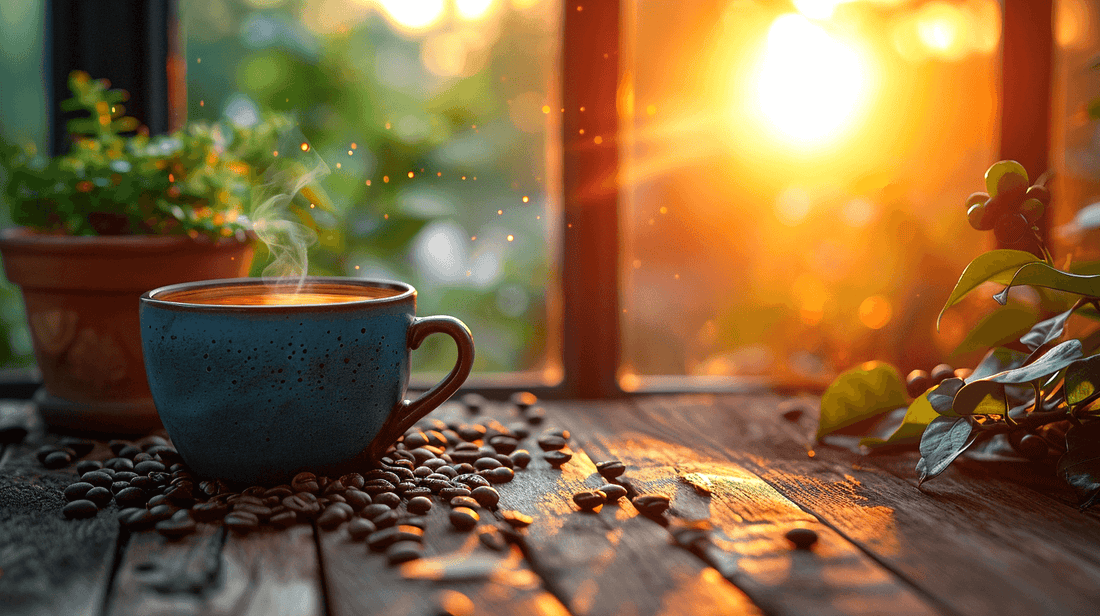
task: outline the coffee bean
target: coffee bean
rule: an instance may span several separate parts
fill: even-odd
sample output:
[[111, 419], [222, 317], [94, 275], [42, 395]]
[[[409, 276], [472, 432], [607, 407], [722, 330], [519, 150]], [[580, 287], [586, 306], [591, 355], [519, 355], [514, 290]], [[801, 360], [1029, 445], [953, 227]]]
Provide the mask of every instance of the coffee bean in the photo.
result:
[[278, 528], [288, 528], [297, 522], [297, 515], [295, 512], [287, 510], [288, 511], [283, 511], [274, 515], [269, 519], [269, 523]]
[[429, 439], [423, 432], [417, 431], [404, 437], [402, 441], [408, 449], [415, 449], [429, 444]]
[[449, 518], [453, 526], [457, 529], [462, 531], [466, 531], [470, 530], [476, 526], [479, 520], [479, 516], [472, 508], [466, 507], [458, 507], [450, 511]]
[[[149, 478], [154, 481], [158, 485], [166, 485], [170, 477], [168, 473], [159, 472], [154, 472], [149, 474]], [[227, 492], [227, 490], [222, 490]]]
[[[383, 493], [372, 496], [373, 503], [383, 505], [393, 509], [399, 506], [401, 502], [401, 497], [392, 492], [383, 492]], [[411, 490], [405, 493], [408, 495], [413, 491]], [[431, 492], [424, 490], [428, 493]]]
[[282, 500], [282, 504], [289, 510], [296, 513], [300, 519], [311, 519], [315, 517], [320, 513], [321, 509], [320, 505], [314, 500], [307, 499], [303, 494], [311, 494], [307, 492], [303, 492], [287, 497]]
[[139, 463], [147, 461], [155, 461], [154, 456], [144, 452], [135, 455], [133, 459], [136, 467]]
[[72, 461], [72, 457], [68, 452], [60, 451], [53, 451], [45, 456], [42, 462], [43, 466], [48, 469], [57, 469], [65, 467]]
[[546, 413], [544, 408], [540, 406], [535, 406], [530, 408], [524, 413], [524, 417], [527, 422], [532, 425], [539, 425], [544, 422]]
[[254, 515], [243, 512], [232, 512], [225, 516], [224, 521], [225, 525], [231, 530], [242, 534], [246, 534], [258, 528], [259, 524], [258, 518]]
[[513, 438], [517, 440], [524, 439], [530, 435], [530, 427], [524, 422], [513, 422], [506, 425]]
[[468, 486], [474, 488], [481, 486], [491, 486], [490, 482], [483, 476], [475, 474], [463, 474], [456, 477], [454, 481]]
[[474, 509], [481, 506], [477, 500], [469, 496], [456, 496], [449, 500], [449, 504], [452, 508], [463, 507]]
[[476, 487], [472, 492], [472, 496], [478, 504], [487, 509], [494, 509], [499, 502], [500, 496], [495, 488], [484, 486]]
[[372, 496], [385, 492], [391, 492], [395, 490], [396, 486], [392, 483], [383, 479], [373, 479], [365, 482], [364, 486], [360, 490]]
[[501, 463], [494, 458], [479, 458], [474, 464], [475, 469], [480, 470], [484, 470], [493, 469], [501, 467]]
[[104, 508], [112, 501], [113, 496], [110, 490], [104, 487], [93, 487], [84, 496], [85, 499], [91, 501], [99, 508]]
[[593, 511], [597, 508], [605, 504], [606, 498], [602, 492], [596, 491], [582, 491], [573, 495], [573, 502], [582, 510], [589, 511]]
[[78, 499], [67, 504], [61, 511], [67, 519], [80, 519], [93, 517], [97, 514], [99, 507], [93, 501], [85, 499]]
[[474, 393], [467, 393], [461, 397], [461, 401], [468, 411], [473, 414], [479, 413], [486, 405], [487, 401], [482, 395]]
[[422, 530], [422, 531], [426, 529], [428, 524], [428, 516], [422, 515], [409, 515], [399, 518], [398, 525], [414, 526]]
[[409, 525], [398, 525], [392, 527], [380, 530], [370, 534], [366, 539], [368, 546], [373, 550], [379, 551], [385, 549], [394, 543], [400, 541], [413, 541], [418, 543], [423, 540], [423, 529]]
[[181, 506], [189, 505], [195, 501], [194, 494], [194, 488], [192, 483], [188, 481], [182, 481], [167, 489], [164, 494], [171, 501]]
[[429, 498], [422, 496], [417, 496], [409, 500], [407, 504], [407, 509], [410, 513], [419, 514], [427, 513], [432, 507], [432, 502]]
[[818, 541], [818, 535], [814, 530], [807, 528], [795, 528], [788, 531], [784, 536], [794, 545], [795, 549], [806, 550], [810, 549]]
[[359, 473], [349, 473], [339, 477], [339, 482], [347, 488], [352, 489], [359, 489], [365, 484], [365, 477]]
[[103, 466], [102, 462], [93, 460], [82, 460], [76, 464], [76, 471], [78, 475], [82, 475], [86, 473], [98, 470], [104, 467]]
[[167, 498], [162, 494], [158, 494], [150, 497], [147, 506], [150, 508], [164, 504], [168, 504], [169, 502]]
[[512, 394], [509, 399], [511, 403], [518, 407], [521, 412], [532, 406], [538, 402], [538, 398], [533, 393], [525, 391], [519, 391]]
[[481, 543], [488, 548], [494, 551], [501, 552], [507, 549], [507, 543], [498, 529], [492, 526], [482, 526], [478, 532], [478, 538]]
[[295, 493], [289, 485], [280, 485], [268, 489], [263, 492], [263, 498], [278, 497], [276, 498], [282, 499]]
[[[316, 520], [318, 526], [327, 530], [332, 530], [350, 518], [352, 514], [351, 508], [344, 503], [339, 503], [325, 509]], [[343, 504], [343, 507], [338, 506]]]
[[613, 503], [619, 499], [627, 495], [628, 493], [627, 489], [620, 485], [616, 484], [606, 484], [596, 489], [604, 494], [608, 503]]
[[937, 385], [944, 380], [954, 376], [954, 368], [946, 363], [935, 366], [930, 372], [929, 375], [932, 385]]
[[400, 541], [390, 546], [386, 551], [387, 562], [392, 565], [411, 561], [421, 558], [423, 553], [422, 547], [418, 542], [408, 541]]
[[515, 450], [518, 445], [518, 441], [514, 438], [508, 436], [498, 435], [489, 440], [489, 444], [499, 453], [508, 454]]
[[639, 512], [648, 517], [659, 517], [670, 507], [670, 500], [668, 496], [657, 494], [647, 494], [636, 496], [631, 502]]
[[433, 469], [426, 466], [418, 466], [414, 471], [414, 476], [418, 478], [424, 478], [434, 473]]
[[148, 475], [153, 472], [162, 472], [166, 470], [165, 464], [157, 461], [150, 460], [137, 463], [134, 467], [134, 472], [140, 475]]
[[83, 481], [70, 484], [63, 492], [66, 501], [72, 501], [84, 499], [88, 491], [95, 487], [93, 484]]
[[454, 462], [460, 465], [464, 464], [469, 466], [481, 456], [477, 450], [457, 450], [450, 453], [450, 456]]
[[565, 451], [549, 451], [543, 454], [543, 458], [554, 468], [559, 468], [572, 458], [572, 453]]
[[130, 486], [142, 489], [143, 490], [151, 491], [156, 485], [154, 481], [151, 478], [143, 476], [138, 476], [130, 480]]
[[468, 487], [448, 487], [439, 491], [438, 495], [443, 499], [449, 501], [455, 497], [464, 496], [470, 496], [472, 492]]
[[519, 449], [512, 452], [509, 456], [513, 462], [515, 468], [522, 469], [526, 468], [529, 464], [531, 460], [531, 454], [525, 449]]
[[476, 470], [471, 463], [457, 463], [453, 467], [456, 473], [455, 477], [451, 477], [452, 480], [462, 475], [475, 473]]
[[233, 505], [233, 512], [244, 512], [252, 514], [262, 521], [270, 517], [273, 513], [271, 508], [262, 505], [258, 505], [251, 503], [242, 503], [238, 502]]
[[264, 501], [261, 497], [245, 494], [235, 494], [230, 496], [226, 500], [227, 503], [235, 505], [239, 504], [264, 505]]
[[51, 454], [60, 451], [60, 447], [53, 445], [43, 445], [36, 449], [35, 456], [39, 463], [44, 463], [45, 458]]
[[197, 526], [189, 511], [185, 509], [177, 511], [170, 519], [155, 523], [155, 529], [162, 535], [171, 539], [178, 539], [192, 533], [196, 530]]
[[113, 481], [116, 482], [122, 481], [127, 483], [131, 482], [136, 478], [140, 476], [136, 473], [128, 471], [123, 471], [117, 472], [113, 475]]
[[135, 487], [127, 487], [115, 494], [115, 499], [119, 507], [137, 507], [143, 505], [146, 500], [146, 495], [142, 489]]
[[[364, 474], [364, 480], [363, 484], [371, 480], [380, 479], [394, 485], [401, 482], [401, 479], [398, 474], [398, 471], [402, 473], [407, 473], [410, 478], [412, 475], [409, 469], [399, 468], [395, 471], [372, 470]], [[356, 488], [358, 489], [362, 489], [362, 484]]]
[[222, 519], [229, 513], [230, 508], [227, 504], [215, 502], [205, 502], [194, 505], [191, 509], [192, 515], [196, 520], [204, 522], [209, 522]]
[[344, 495], [346, 501], [355, 511], [359, 511], [372, 503], [371, 497], [367, 494], [356, 489], [349, 489]]
[[498, 467], [484, 472], [487, 479], [494, 484], [508, 483], [514, 479], [514, 472], [512, 469], [505, 467]]
[[124, 489], [131, 487], [128, 481], [114, 481], [109, 488], [112, 494], [117, 494]]
[[407, 498], [430, 496], [432, 494], [432, 490], [427, 487], [415, 487], [404, 492], [404, 496]]
[[396, 485], [394, 491], [400, 494], [404, 494], [409, 490], [415, 489], [419, 486], [417, 482], [411, 481], [405, 481]]
[[545, 451], [561, 450], [567, 445], [566, 440], [558, 436], [542, 436], [537, 441], [538, 446]]
[[370, 521], [362, 518], [353, 518], [348, 524], [346, 528], [351, 540], [358, 541], [364, 540], [369, 535], [373, 533], [377, 530], [376, 526]]
[[109, 468], [116, 471], [134, 471], [134, 464], [132, 460], [122, 457], [117, 457], [108, 460], [104, 463], [105, 468]]
[[109, 440], [108, 445], [113, 454], [117, 456], [122, 449], [132, 444], [128, 441], [122, 440]]
[[326, 495], [343, 494], [347, 489], [339, 480], [335, 480], [325, 486], [322, 493]]
[[521, 512], [513, 510], [502, 510], [500, 513], [504, 520], [507, 523], [514, 528], [522, 528], [530, 525], [533, 521], [532, 517]]
[[376, 517], [387, 512], [392, 511], [392, 508], [387, 505], [379, 504], [372, 504], [364, 507], [359, 513], [361, 517], [372, 520]]
[[118, 519], [121, 526], [131, 530], [135, 530], [147, 527], [153, 524], [153, 519], [149, 511], [143, 508], [128, 508], [119, 512]]
[[132, 460], [137, 454], [141, 453], [141, 449], [133, 445], [126, 445], [114, 454], [118, 457]]
[[371, 519], [377, 528], [384, 528], [392, 526], [399, 520], [399, 514], [392, 509]]
[[296, 492], [307, 492], [317, 494], [320, 490], [320, 486], [314, 473], [308, 472], [302, 472], [295, 476], [290, 483], [292, 489]]
[[58, 445], [63, 448], [72, 449], [74, 458], [81, 458], [89, 454], [95, 446], [95, 442], [91, 440], [73, 437], [64, 437], [59, 440]]
[[171, 504], [162, 504], [149, 508], [150, 515], [154, 522], [168, 519], [181, 509]]
[[625, 471], [625, 466], [620, 460], [610, 460], [597, 463], [596, 468], [600, 475], [607, 479], [614, 479], [622, 475]]

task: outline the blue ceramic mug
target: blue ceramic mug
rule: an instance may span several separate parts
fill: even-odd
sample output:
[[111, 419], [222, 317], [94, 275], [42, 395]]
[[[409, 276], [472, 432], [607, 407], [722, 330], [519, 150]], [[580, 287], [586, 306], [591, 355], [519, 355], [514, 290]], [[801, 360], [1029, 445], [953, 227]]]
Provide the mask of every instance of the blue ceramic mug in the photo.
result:
[[[468, 377], [475, 353], [471, 333], [461, 321], [449, 316], [416, 317], [416, 290], [401, 282], [329, 277], [308, 277], [299, 285], [271, 285], [257, 279], [212, 280], [166, 286], [144, 293], [139, 304], [144, 360], [153, 399], [164, 426], [183, 459], [200, 476], [254, 484], [281, 482], [304, 470], [333, 475], [364, 468], [416, 422], [450, 397]], [[432, 333], [445, 333], [454, 339], [459, 350], [456, 365], [447, 377], [414, 401], [405, 400], [410, 370], [410, 352]]]

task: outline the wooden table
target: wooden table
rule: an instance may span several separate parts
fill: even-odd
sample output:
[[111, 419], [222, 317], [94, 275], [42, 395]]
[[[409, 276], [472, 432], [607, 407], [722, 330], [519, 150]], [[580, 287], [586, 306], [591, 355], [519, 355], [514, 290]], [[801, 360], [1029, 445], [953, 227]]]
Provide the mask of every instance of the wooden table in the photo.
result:
[[[58, 436], [33, 432], [24, 443], [5, 447], [0, 469], [0, 612], [4, 614], [333, 614], [606, 614], [623, 615], [724, 614], [822, 615], [839, 614], [918, 614], [979, 615], [1094, 614], [1100, 612], [1100, 523], [1096, 513], [1078, 511], [1072, 493], [1055, 479], [1052, 469], [1023, 464], [963, 462], [918, 490], [912, 454], [863, 457], [842, 449], [812, 446], [814, 400], [802, 398], [811, 411], [793, 423], [780, 416], [792, 401], [774, 394], [641, 397], [617, 401], [548, 403], [545, 427], [569, 428], [575, 457], [558, 471], [539, 456], [510, 483], [499, 486], [502, 508], [522, 511], [536, 518], [519, 543], [497, 552], [448, 524], [446, 504], [433, 506], [425, 538], [427, 557], [395, 568], [341, 529], [328, 532], [303, 523], [286, 530], [237, 535], [220, 525], [202, 525], [196, 534], [171, 542], [154, 531], [121, 532], [111, 508], [88, 520], [63, 519], [61, 489], [74, 479], [73, 468], [47, 472], [34, 460], [34, 449]], [[640, 515], [627, 500], [592, 513], [580, 512], [570, 499], [574, 491], [602, 484], [593, 462], [618, 458], [628, 466], [625, 476], [638, 492], [668, 494], [673, 500], [666, 525]], [[446, 421], [517, 420], [513, 406], [493, 404], [478, 416], [451, 402], [432, 415]], [[796, 525], [816, 530], [820, 539], [811, 551], [794, 550], [783, 535]], [[672, 538], [704, 523], [711, 527], [710, 540], [683, 547]], [[106, 446], [99, 445], [90, 457], [108, 458]], [[504, 524], [490, 513], [482, 524]], [[537, 453], [533, 438], [521, 446]]]

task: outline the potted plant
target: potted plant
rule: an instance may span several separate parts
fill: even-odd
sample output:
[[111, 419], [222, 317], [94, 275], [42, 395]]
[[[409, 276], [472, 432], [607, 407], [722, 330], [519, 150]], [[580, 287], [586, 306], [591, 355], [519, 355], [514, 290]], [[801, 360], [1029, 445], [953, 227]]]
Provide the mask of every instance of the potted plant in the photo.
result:
[[0, 249], [7, 278], [22, 289], [35, 355], [45, 386], [35, 395], [44, 419], [53, 426], [86, 430], [140, 432], [159, 425], [144, 373], [138, 322], [138, 296], [147, 290], [168, 284], [248, 275], [253, 256], [255, 236], [246, 217], [276, 157], [279, 140], [290, 127], [290, 119], [277, 115], [247, 128], [222, 123], [192, 122], [171, 135], [150, 137], [134, 118], [124, 116], [125, 91], [109, 89], [107, 80], [93, 80], [84, 72], [73, 72], [68, 81], [74, 97], [61, 104], [66, 111], [87, 111], [87, 116], [68, 122], [74, 140], [68, 154], [46, 159], [25, 148], [4, 145], [0, 158], [7, 175], [6, 195], [16, 227], [0, 232]]

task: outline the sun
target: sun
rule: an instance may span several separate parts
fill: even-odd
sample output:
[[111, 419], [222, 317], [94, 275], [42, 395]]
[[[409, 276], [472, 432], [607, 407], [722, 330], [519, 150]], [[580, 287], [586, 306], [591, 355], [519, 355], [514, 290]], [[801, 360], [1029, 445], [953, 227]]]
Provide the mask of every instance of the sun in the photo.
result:
[[842, 133], [857, 116], [867, 88], [867, 66], [856, 50], [835, 38], [822, 28], [800, 15], [788, 14], [775, 18], [768, 32], [765, 51], [757, 77], [757, 102], [761, 114], [782, 137], [797, 144], [810, 146], [823, 144]]

